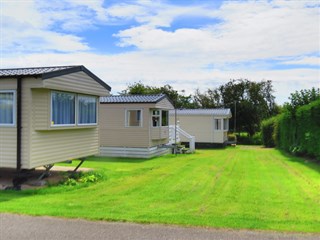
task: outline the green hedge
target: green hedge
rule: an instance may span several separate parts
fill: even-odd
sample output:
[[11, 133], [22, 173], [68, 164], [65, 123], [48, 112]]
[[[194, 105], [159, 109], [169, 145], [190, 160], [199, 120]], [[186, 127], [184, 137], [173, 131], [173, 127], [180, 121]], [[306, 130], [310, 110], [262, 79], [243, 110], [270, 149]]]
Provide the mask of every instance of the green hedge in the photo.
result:
[[276, 117], [275, 117], [262, 121], [261, 126], [261, 136], [262, 144], [267, 147], [275, 147], [274, 134], [274, 130], [276, 122]]
[[[320, 100], [318, 100], [306, 105], [298, 108], [295, 114], [288, 111], [276, 117], [273, 126], [273, 136], [274, 142], [277, 147], [295, 154], [300, 155], [307, 155], [311, 157], [315, 157], [320, 161]], [[268, 128], [272, 128], [268, 125], [272, 125], [272, 120], [268, 120], [265, 125], [265, 131], [269, 133], [270, 130], [266, 130]], [[267, 147], [268, 142], [266, 142]]]

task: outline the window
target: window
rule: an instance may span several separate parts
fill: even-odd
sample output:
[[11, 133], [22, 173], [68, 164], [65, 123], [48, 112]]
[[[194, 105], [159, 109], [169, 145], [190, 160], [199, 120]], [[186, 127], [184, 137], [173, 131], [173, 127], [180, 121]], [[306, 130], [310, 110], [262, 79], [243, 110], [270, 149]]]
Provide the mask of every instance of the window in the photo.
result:
[[162, 119], [161, 117], [162, 122], [161, 126], [168, 126], [169, 124], [169, 116], [168, 111], [162, 110]]
[[160, 125], [160, 110], [153, 110], [152, 113], [152, 126], [155, 127], [159, 127]]
[[228, 130], [229, 128], [229, 120], [227, 119], [223, 119], [223, 122], [224, 130]]
[[78, 109], [79, 107], [78, 116], [78, 123], [82, 125], [87, 124], [96, 124], [97, 122], [97, 99], [96, 97], [88, 96], [80, 96], [79, 94], [78, 99]]
[[14, 126], [15, 124], [15, 114], [16, 108], [15, 91], [0, 91], [0, 126]]
[[218, 130], [222, 130], [221, 126], [222, 128], [221, 123], [221, 119], [216, 119], [214, 120], [215, 124], [215, 128], [213, 129]]
[[169, 120], [169, 116], [168, 111], [164, 110], [152, 110], [152, 126], [155, 127], [164, 126], [168, 126]]
[[141, 110], [127, 110], [126, 115], [126, 125], [130, 127], [138, 127], [136, 126], [141, 127], [142, 125], [141, 114]]
[[75, 94], [62, 92], [52, 92], [51, 97], [52, 112], [51, 119], [52, 125], [75, 125]]

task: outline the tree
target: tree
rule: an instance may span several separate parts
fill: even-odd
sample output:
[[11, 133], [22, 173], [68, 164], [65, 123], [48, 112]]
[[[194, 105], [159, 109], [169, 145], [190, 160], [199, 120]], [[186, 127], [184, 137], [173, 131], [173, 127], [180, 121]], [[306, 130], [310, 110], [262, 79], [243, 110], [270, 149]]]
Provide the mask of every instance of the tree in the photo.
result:
[[119, 94], [124, 95], [136, 95], [157, 94], [166, 94], [168, 97], [174, 104], [176, 108], [195, 108], [196, 106], [193, 101], [191, 95], [185, 96], [178, 93], [178, 91], [173, 89], [173, 87], [168, 84], [165, 85], [161, 87], [156, 87], [145, 85], [144, 84], [140, 82], [136, 82], [136, 83], [129, 85], [126, 90], [124, 90]]
[[288, 111], [294, 116], [296, 111], [298, 107], [306, 105], [310, 103], [319, 99], [320, 99], [320, 88], [315, 89], [314, 87], [310, 89], [304, 89], [299, 91], [295, 91], [295, 93], [291, 93], [289, 98], [290, 102], [284, 104], [284, 109]]
[[[234, 118], [236, 114], [237, 122], [237, 127], [238, 131], [243, 131], [248, 132], [251, 136], [260, 129], [260, 125], [261, 121], [274, 115], [279, 111], [274, 101], [275, 97], [271, 94], [273, 93], [272, 81], [268, 80], [267, 81], [255, 82], [244, 79], [238, 79], [236, 80], [231, 80], [227, 83], [211, 90], [207, 90], [205, 93], [201, 93], [197, 90], [194, 98], [197, 105], [203, 108], [221, 108], [223, 107], [231, 109]], [[234, 121], [230, 121], [230, 129], [234, 128]], [[236, 113], [235, 112], [236, 107]]]

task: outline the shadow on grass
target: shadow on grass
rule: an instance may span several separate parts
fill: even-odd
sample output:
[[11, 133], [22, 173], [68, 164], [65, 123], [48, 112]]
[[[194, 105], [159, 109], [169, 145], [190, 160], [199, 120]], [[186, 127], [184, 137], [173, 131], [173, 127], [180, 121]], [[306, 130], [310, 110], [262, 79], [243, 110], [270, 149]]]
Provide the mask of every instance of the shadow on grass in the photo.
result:
[[305, 157], [295, 156], [283, 150], [279, 149], [277, 149], [288, 161], [298, 163], [307, 167], [319, 173], [320, 173], [320, 162], [314, 159], [312, 159]]
[[122, 157], [124, 158], [117, 157], [119, 158], [107, 157], [93, 157], [87, 160], [90, 160], [88, 161], [101, 162], [109, 162], [126, 163], [141, 163], [143, 162], [155, 160], [157, 157], [152, 158], [148, 159], [138, 158], [128, 158]]

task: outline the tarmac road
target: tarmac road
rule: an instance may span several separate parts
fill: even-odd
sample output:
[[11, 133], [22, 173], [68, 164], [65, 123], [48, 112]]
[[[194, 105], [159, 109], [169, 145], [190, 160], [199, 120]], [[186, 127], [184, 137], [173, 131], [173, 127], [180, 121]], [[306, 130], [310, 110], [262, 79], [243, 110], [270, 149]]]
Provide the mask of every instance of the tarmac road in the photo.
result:
[[246, 240], [296, 240], [300, 239], [307, 240], [320, 240], [320, 234], [304, 234], [280, 233], [265, 231], [233, 230], [228, 230], [188, 227], [182, 227], [152, 224], [142, 224], [96, 221], [89, 221], [77, 219], [67, 219], [48, 217], [34, 217], [21, 215], [5, 214], [0, 214], [0, 240], [15, 240], [19, 239], [28, 240], [65, 240], [63, 239], [72, 240], [140, 240], [237, 240], [241, 239]]

